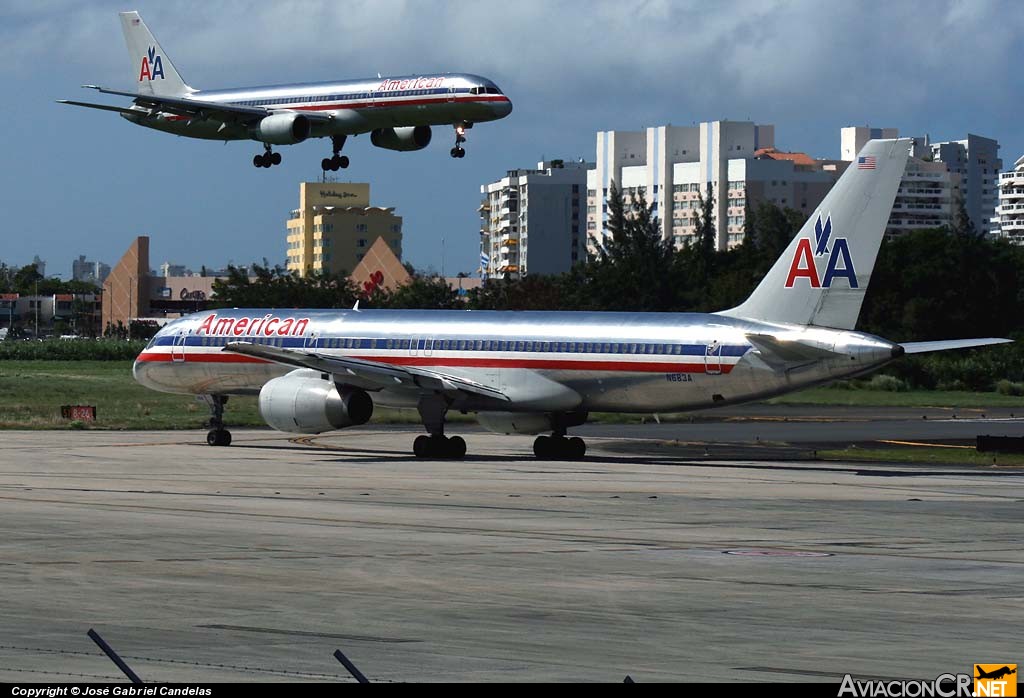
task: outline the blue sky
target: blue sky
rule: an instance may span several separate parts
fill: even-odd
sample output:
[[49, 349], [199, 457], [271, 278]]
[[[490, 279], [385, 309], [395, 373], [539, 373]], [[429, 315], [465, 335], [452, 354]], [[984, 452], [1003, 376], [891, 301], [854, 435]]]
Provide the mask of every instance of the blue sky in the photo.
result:
[[1020, 111], [1024, 101], [1024, 4], [1017, 2], [786, 2], [733, 0], [727, 3], [650, 0], [533, 1], [460, 3], [422, 0], [227, 2], [18, 0], [0, 5], [0, 85], [5, 96], [0, 110], [2, 241], [0, 261], [25, 265], [36, 253], [48, 262], [47, 273], [67, 276], [78, 253], [114, 264], [136, 234], [151, 235], [151, 264], [167, 261], [193, 266], [285, 259], [284, 222], [297, 201], [299, 181], [317, 179], [329, 144], [321, 139], [281, 149], [285, 163], [269, 170], [252, 168], [256, 142], [217, 143], [184, 139], [133, 126], [116, 115], [54, 104], [60, 98], [95, 100], [97, 95], [79, 88], [84, 82], [131, 89], [135, 81], [115, 12], [137, 8], [187, 81], [198, 89], [443, 71], [473, 72], [493, 78], [515, 102], [510, 118], [471, 130], [465, 159], [450, 159], [450, 130], [436, 128], [432, 144], [423, 152], [399, 153], [373, 148], [365, 136], [350, 141], [345, 150], [354, 163], [344, 176], [370, 183], [374, 204], [394, 206], [404, 218], [405, 258], [418, 267], [442, 269], [448, 274], [475, 270], [478, 261], [479, 185], [546, 158], [594, 158], [595, 131], [729, 118], [775, 124], [777, 147], [837, 158], [842, 125], [896, 126], [904, 136], [929, 134], [933, 140], [960, 139], [970, 132], [1000, 140], [1005, 170], [1024, 152]]

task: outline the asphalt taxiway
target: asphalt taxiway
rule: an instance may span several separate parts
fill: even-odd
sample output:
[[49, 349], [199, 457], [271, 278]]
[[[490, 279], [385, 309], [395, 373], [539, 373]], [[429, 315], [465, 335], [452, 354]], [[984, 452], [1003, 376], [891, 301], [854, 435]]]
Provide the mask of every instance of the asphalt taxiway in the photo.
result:
[[[0, 432], [0, 682], [119, 680], [122, 676], [85, 635], [95, 627], [144, 679], [153, 681], [352, 680], [331, 655], [339, 647], [373, 680], [620, 680], [628, 674], [639, 681], [834, 680], [849, 672], [858, 677], [925, 677], [970, 669], [973, 662], [1015, 662], [1024, 595], [1024, 470], [1010, 467], [926, 466], [739, 458], [693, 458], [671, 449], [646, 448], [686, 425], [654, 425], [639, 438], [627, 428], [588, 426], [589, 457], [582, 463], [540, 462], [528, 457], [530, 438], [466, 432], [470, 456], [463, 462], [417, 461], [408, 454], [414, 428], [356, 429], [322, 437], [294, 439], [267, 431], [235, 431], [232, 448], [208, 448], [204, 432]], [[1005, 420], [999, 428], [1020, 434], [1021, 423]]]

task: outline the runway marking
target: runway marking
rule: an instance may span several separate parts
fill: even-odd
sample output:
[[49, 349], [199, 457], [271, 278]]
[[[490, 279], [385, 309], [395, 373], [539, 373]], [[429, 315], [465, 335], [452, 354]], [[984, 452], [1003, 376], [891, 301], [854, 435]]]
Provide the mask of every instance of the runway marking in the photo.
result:
[[975, 450], [975, 446], [958, 445], [918, 442], [895, 440], [884, 440], [879, 440], [880, 443], [909, 446], [958, 449]]

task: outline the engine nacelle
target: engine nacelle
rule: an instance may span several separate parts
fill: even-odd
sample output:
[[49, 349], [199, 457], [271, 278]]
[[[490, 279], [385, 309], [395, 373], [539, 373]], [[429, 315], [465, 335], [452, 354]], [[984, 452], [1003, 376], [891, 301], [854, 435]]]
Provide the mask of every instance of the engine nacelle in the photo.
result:
[[413, 151], [425, 148], [431, 141], [432, 132], [429, 126], [422, 125], [414, 127], [384, 128], [378, 129], [371, 132], [371, 142], [374, 146], [395, 151]]
[[305, 369], [301, 369], [269, 381], [262, 388], [259, 395], [259, 412], [268, 425], [280, 431], [296, 433], [320, 433], [366, 423], [373, 414], [373, 401], [364, 390], [347, 387], [338, 388], [332, 381], [322, 379], [319, 372]]
[[268, 116], [259, 121], [253, 129], [252, 138], [260, 142], [278, 145], [288, 145], [300, 143], [310, 136], [311, 128], [309, 119], [305, 115], [294, 113], [282, 113]]

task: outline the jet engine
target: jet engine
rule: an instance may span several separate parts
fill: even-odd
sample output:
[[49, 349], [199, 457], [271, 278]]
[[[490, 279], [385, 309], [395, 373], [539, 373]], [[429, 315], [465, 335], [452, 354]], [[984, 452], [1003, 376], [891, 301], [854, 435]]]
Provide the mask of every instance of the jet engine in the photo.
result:
[[384, 128], [378, 129], [371, 132], [371, 141], [374, 146], [381, 148], [398, 151], [413, 151], [425, 148], [431, 141], [432, 132], [429, 126], [422, 125], [414, 127]]
[[259, 396], [259, 412], [268, 425], [280, 431], [296, 433], [320, 433], [366, 423], [373, 414], [373, 401], [364, 390], [343, 386], [339, 387], [329, 380], [324, 380], [319, 372], [306, 369], [300, 369], [269, 381], [261, 389]]
[[257, 141], [277, 145], [288, 145], [300, 143], [309, 137], [311, 129], [309, 120], [306, 116], [296, 113], [281, 113], [264, 117], [253, 129], [252, 138]]

